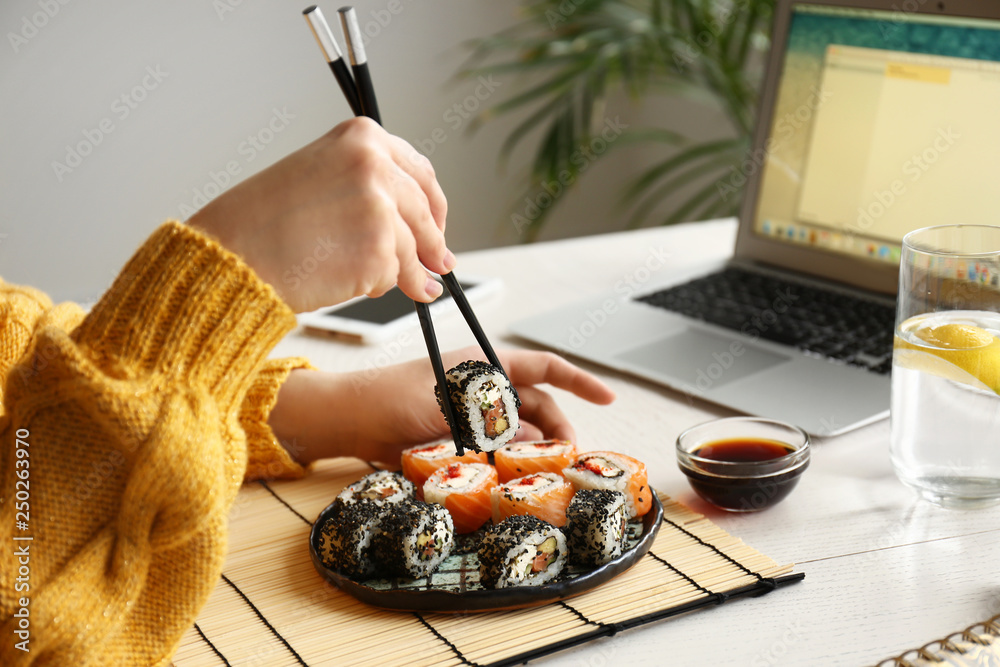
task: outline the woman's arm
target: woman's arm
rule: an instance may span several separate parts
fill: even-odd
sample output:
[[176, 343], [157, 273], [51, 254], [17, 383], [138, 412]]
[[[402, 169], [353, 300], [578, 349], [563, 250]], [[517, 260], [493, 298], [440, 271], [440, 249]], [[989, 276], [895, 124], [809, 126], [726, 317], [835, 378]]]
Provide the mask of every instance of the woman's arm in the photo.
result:
[[[224, 246], [240, 255], [279, 295], [296, 313], [338, 303], [360, 294], [379, 296], [397, 283], [410, 298], [425, 302], [434, 300], [443, 290], [422, 267], [444, 274], [455, 266], [455, 258], [445, 246], [444, 234], [447, 204], [429, 161], [405, 141], [388, 133], [368, 118], [356, 118], [344, 122], [319, 139], [215, 199], [190, 219], [189, 223], [218, 239]], [[309, 258], [315, 260], [315, 270], [302, 278], [292, 270]]]
[[[304, 464], [327, 457], [349, 456], [396, 465], [404, 448], [446, 437], [450, 433], [435, 399], [433, 372], [428, 359], [422, 359], [384, 368], [373, 380], [358, 373], [292, 372], [282, 387], [268, 422], [281, 442], [294, 443], [295, 459]], [[519, 439], [556, 438], [574, 440], [575, 432], [562, 411], [549, 394], [537, 385], [547, 384], [566, 390], [596, 404], [607, 404], [614, 400], [614, 393], [597, 378], [552, 353], [518, 350], [501, 350], [497, 353], [521, 399]], [[477, 347], [446, 353], [443, 360], [447, 368], [463, 360], [482, 357]]]

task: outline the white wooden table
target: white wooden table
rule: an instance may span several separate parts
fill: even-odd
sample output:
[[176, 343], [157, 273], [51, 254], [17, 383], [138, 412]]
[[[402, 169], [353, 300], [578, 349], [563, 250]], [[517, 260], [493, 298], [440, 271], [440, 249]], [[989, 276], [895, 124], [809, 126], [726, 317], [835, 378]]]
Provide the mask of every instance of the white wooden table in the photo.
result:
[[[757, 599], [741, 600], [635, 629], [539, 660], [537, 664], [594, 666], [611, 665], [870, 665], [1000, 613], [1000, 508], [971, 511], [945, 511], [920, 500], [895, 478], [888, 458], [888, 420], [838, 437], [815, 441], [811, 465], [798, 487], [782, 504], [753, 515], [731, 515], [711, 509], [696, 497], [675, 464], [674, 440], [686, 427], [730, 412], [707, 403], [691, 402], [682, 394], [599, 367], [581, 364], [607, 381], [619, 396], [612, 406], [596, 407], [560, 390], [552, 392], [577, 429], [579, 449], [615, 448], [647, 462], [652, 486], [669, 494], [780, 563], [795, 562], [806, 580]], [[736, 227], [731, 219], [461, 254], [457, 271], [496, 275], [504, 280], [504, 290], [474, 305], [482, 325], [496, 347], [525, 345], [506, 334], [507, 323], [583, 297], [610, 291], [618, 280], [653, 281], [644, 268], [650, 256], [670, 256], [665, 272], [730, 255]], [[375, 368], [427, 354], [417, 326], [380, 345], [361, 345], [295, 332], [278, 345], [275, 355], [307, 355], [316, 366], [329, 370]], [[435, 318], [442, 350], [475, 343], [458, 312]]]

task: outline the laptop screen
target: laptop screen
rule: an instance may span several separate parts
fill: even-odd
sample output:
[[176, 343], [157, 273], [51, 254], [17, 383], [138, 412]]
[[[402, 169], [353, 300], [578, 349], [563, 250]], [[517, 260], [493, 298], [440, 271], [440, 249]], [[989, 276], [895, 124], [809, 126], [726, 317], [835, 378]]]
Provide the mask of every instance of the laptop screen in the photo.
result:
[[755, 235], [769, 240], [885, 264], [898, 263], [901, 239], [910, 229], [957, 222], [1000, 225], [1000, 21], [793, 3], [771, 122], [771, 131], [763, 148], [762, 173], [751, 226]]

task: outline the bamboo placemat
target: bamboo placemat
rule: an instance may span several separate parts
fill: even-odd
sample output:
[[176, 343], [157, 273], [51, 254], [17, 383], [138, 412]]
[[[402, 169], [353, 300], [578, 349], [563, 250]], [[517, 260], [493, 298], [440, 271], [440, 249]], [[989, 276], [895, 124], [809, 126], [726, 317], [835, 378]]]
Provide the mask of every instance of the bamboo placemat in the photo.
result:
[[242, 489], [230, 515], [229, 552], [222, 577], [193, 628], [185, 636], [173, 662], [179, 667], [206, 665], [412, 665], [421, 667], [463, 665], [512, 665], [626, 629], [742, 596], [759, 595], [805, 576], [792, 573], [792, 565], [780, 565], [731, 536], [704, 517], [664, 497], [664, 521], [649, 553], [632, 569], [600, 587], [568, 600], [524, 610], [459, 615], [384, 611], [365, 605], [326, 582], [313, 567], [307, 546], [312, 521], [343, 487], [373, 470], [355, 459], [322, 462], [303, 480], [248, 484]]

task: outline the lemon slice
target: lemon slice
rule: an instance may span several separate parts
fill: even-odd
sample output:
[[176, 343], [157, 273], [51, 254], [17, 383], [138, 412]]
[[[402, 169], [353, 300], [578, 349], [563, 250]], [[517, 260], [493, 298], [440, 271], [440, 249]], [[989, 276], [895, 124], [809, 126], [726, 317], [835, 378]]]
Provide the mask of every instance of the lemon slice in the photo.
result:
[[984, 329], [973, 325], [958, 323], [948, 323], [942, 325], [919, 328], [913, 332], [917, 337], [934, 347], [950, 350], [973, 350], [986, 347], [995, 341], [994, 336]]
[[894, 353], [894, 364], [900, 366], [934, 375], [981, 390], [993, 392], [993, 388], [988, 386], [975, 377], [956, 365], [947, 361], [936, 355], [916, 349], [897, 347]]
[[[984, 328], [968, 324], [950, 323], [915, 329], [911, 333], [924, 344], [917, 345], [897, 337], [895, 344], [898, 363], [910, 368], [921, 370], [1000, 393], [1000, 341]], [[941, 360], [948, 363], [942, 366]]]

